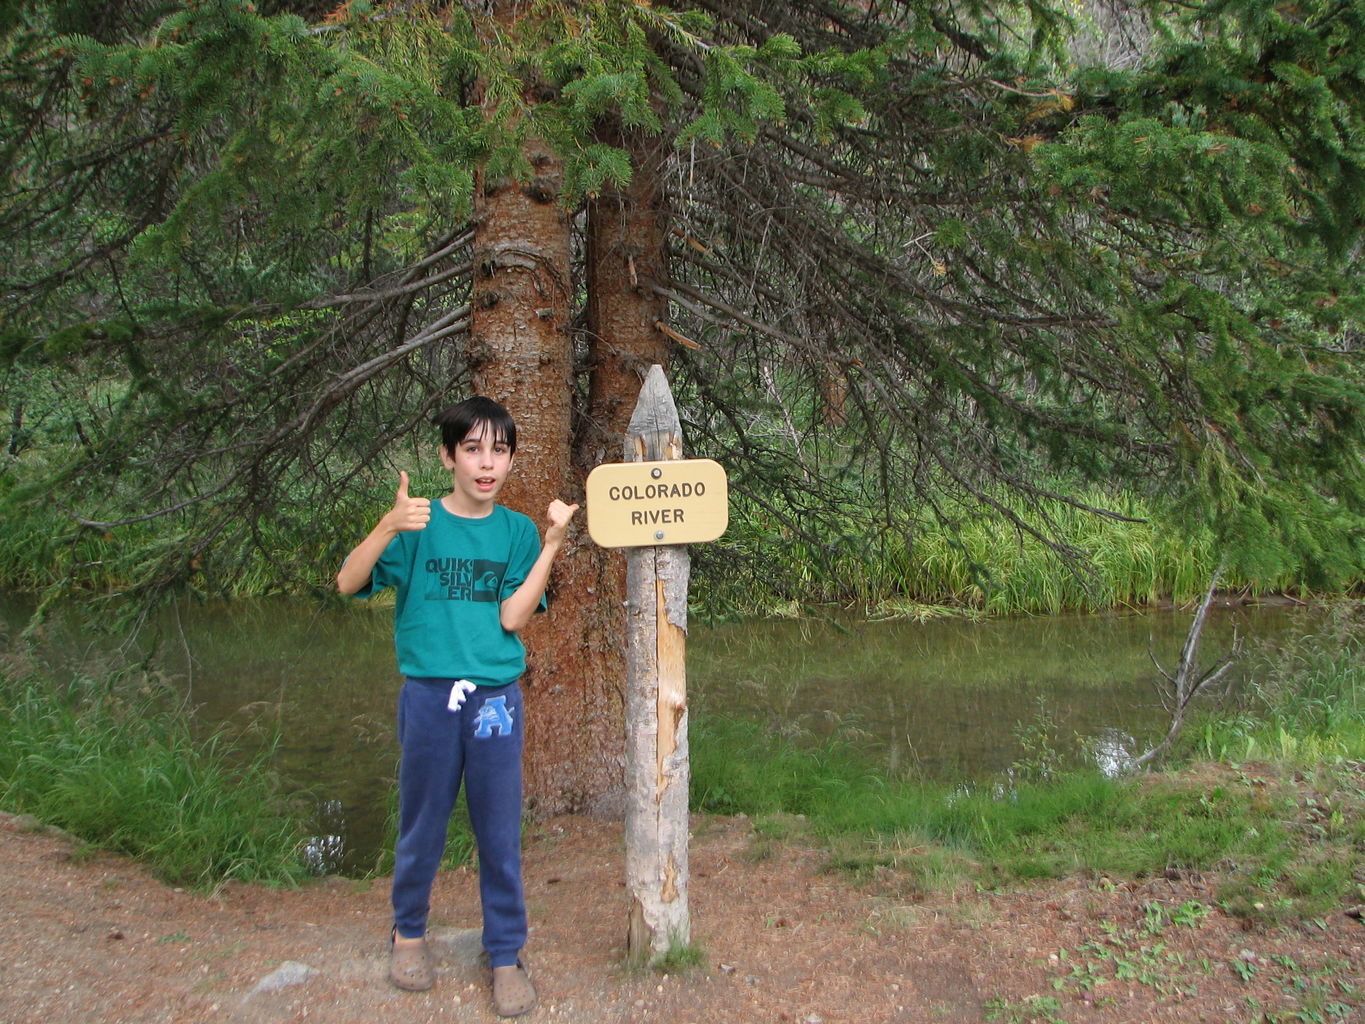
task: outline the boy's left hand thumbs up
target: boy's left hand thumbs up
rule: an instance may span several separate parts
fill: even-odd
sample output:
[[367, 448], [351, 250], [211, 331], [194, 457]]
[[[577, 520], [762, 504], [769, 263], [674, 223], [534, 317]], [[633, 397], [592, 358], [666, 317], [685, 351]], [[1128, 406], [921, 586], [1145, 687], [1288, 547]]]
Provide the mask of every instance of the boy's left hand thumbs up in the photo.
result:
[[558, 499], [554, 499], [550, 503], [547, 510], [547, 515], [550, 525], [546, 532], [546, 543], [552, 543], [562, 541], [568, 526], [574, 514], [580, 507], [577, 503], [570, 505]]

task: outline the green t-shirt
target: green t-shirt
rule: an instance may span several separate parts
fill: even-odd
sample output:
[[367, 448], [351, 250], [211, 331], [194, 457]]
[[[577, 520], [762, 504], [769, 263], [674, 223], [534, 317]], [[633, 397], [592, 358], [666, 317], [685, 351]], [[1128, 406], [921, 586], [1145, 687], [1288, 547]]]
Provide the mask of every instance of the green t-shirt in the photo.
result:
[[525, 651], [519, 636], [502, 628], [499, 618], [500, 602], [521, 586], [540, 552], [540, 538], [531, 519], [497, 504], [487, 517], [473, 519], [450, 514], [439, 500], [431, 501], [431, 518], [425, 529], [400, 533], [390, 542], [372, 572], [371, 581], [354, 596], [363, 599], [391, 585], [397, 589], [394, 637], [399, 669], [406, 676], [469, 680], [482, 686], [500, 686], [516, 681], [525, 671]]

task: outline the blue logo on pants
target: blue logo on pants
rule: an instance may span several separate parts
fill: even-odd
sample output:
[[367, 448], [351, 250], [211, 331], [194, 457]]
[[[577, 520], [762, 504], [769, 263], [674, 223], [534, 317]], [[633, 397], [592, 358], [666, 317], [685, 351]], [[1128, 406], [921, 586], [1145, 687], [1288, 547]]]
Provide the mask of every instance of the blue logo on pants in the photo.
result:
[[510, 735], [513, 730], [513, 722], [510, 711], [506, 705], [506, 695], [489, 698], [480, 709], [476, 718], [475, 738], [490, 738], [495, 727], [500, 736]]

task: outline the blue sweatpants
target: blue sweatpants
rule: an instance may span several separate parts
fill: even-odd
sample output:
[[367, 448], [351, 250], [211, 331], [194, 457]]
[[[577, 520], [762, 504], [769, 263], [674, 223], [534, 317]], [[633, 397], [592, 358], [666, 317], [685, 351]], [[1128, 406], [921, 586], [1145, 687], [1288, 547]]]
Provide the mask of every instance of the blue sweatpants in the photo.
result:
[[405, 938], [425, 935], [432, 885], [444, 851], [448, 823], [463, 779], [470, 819], [477, 845], [483, 922], [483, 943], [493, 967], [513, 965], [528, 935], [521, 874], [522, 755], [524, 728], [520, 684], [494, 688], [479, 687], [455, 713], [447, 708], [453, 680], [406, 678], [401, 689], [398, 708], [398, 734], [401, 750], [399, 778], [399, 824], [392, 892], [396, 931]]

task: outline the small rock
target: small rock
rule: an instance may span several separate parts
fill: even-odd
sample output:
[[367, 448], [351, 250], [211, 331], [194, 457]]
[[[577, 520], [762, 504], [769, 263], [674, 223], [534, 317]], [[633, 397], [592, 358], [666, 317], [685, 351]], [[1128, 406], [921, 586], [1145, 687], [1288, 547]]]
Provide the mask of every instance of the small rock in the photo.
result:
[[253, 989], [252, 994], [277, 991], [284, 988], [304, 983], [318, 971], [305, 964], [293, 961], [286, 961], [281, 966], [261, 980]]
[[438, 962], [475, 966], [482, 963], [483, 952], [480, 928], [437, 927], [429, 930], [427, 935], [429, 949]]

